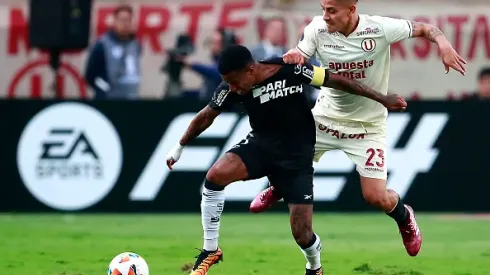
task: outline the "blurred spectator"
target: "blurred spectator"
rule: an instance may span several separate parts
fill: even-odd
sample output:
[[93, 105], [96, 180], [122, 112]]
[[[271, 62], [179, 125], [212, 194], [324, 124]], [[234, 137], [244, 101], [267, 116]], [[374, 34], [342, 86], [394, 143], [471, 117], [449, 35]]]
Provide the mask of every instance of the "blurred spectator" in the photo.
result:
[[140, 61], [142, 48], [135, 35], [133, 28], [133, 11], [130, 6], [124, 5], [118, 7], [114, 13], [114, 23], [112, 28], [96, 41], [89, 53], [88, 61], [86, 66], [85, 77], [86, 81], [95, 92], [95, 99], [137, 99], [141, 80], [141, 72]]
[[478, 91], [472, 95], [469, 99], [480, 100], [490, 100], [490, 67], [488, 67], [481, 69], [481, 70], [478, 77]]
[[256, 60], [261, 60], [273, 57], [282, 57], [282, 55], [288, 51], [284, 44], [284, 38], [286, 34], [285, 29], [285, 24], [282, 18], [272, 18], [267, 21], [265, 28], [264, 35], [264, 39], [257, 45], [251, 48], [252, 57]]
[[[184, 58], [182, 61], [185, 67], [199, 74], [203, 77], [204, 83], [203, 87], [199, 91], [200, 98], [203, 100], [210, 100], [216, 87], [218, 87], [222, 80], [221, 76], [218, 70], [218, 60], [221, 53], [223, 49], [232, 44], [237, 44], [237, 39], [235, 35], [231, 30], [219, 29], [212, 34], [209, 41], [211, 53], [211, 64], [203, 64], [195, 62], [193, 63], [189, 62]], [[186, 91], [188, 93], [192, 91]]]
[[[177, 36], [177, 40], [174, 48], [167, 50], [168, 57], [167, 61], [163, 64], [160, 71], [168, 75], [166, 86], [164, 92], [165, 98], [180, 97], [183, 95], [181, 78], [182, 70], [184, 67], [184, 63], [183, 63], [187, 56], [191, 55], [195, 51], [195, 46], [192, 38], [187, 34], [181, 34]], [[200, 93], [197, 90], [196, 94]]]

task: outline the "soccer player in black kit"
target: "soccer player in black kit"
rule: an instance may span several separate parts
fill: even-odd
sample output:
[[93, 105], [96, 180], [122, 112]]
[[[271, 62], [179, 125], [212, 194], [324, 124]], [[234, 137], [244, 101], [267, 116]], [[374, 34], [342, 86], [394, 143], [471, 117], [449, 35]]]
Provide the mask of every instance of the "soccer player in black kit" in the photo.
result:
[[319, 236], [314, 233], [312, 228], [313, 200], [313, 159], [316, 136], [314, 120], [302, 87], [304, 83], [317, 86], [333, 87], [378, 101], [391, 110], [403, 110], [407, 103], [397, 95], [383, 95], [351, 79], [331, 73], [327, 70], [307, 64], [303, 65], [291, 65], [283, 63], [281, 58], [255, 62], [247, 48], [239, 45], [233, 45], [224, 50], [221, 55], [218, 66], [224, 81], [216, 90], [211, 102], [198, 113], [179, 142], [167, 155], [167, 164], [170, 169], [179, 159], [184, 147], [210, 126], [218, 115], [234, 104], [243, 104], [248, 114], [252, 130], [247, 137], [230, 149], [226, 154], [216, 161], [207, 173], [202, 194], [201, 211], [204, 239], [203, 249], [198, 257], [190, 275], [206, 275], [210, 267], [221, 260], [223, 253], [218, 244], [220, 217], [223, 210], [225, 197], [224, 188], [233, 182], [267, 177], [282, 193], [290, 211], [290, 223], [293, 236], [307, 260], [305, 275], [323, 275], [320, 259], [321, 243]]

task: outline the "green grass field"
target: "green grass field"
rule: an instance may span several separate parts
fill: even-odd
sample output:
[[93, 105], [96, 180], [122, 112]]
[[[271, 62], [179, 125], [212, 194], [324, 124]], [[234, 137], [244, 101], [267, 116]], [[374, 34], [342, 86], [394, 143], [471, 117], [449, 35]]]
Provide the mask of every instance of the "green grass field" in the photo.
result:
[[[151, 275], [183, 274], [186, 265], [193, 262], [202, 243], [200, 216], [194, 215], [0, 215], [0, 249], [2, 256], [0, 263], [0, 275], [104, 275], [111, 258], [122, 251], [133, 251], [143, 255], [149, 264]], [[451, 275], [490, 274], [490, 221], [474, 219], [443, 218], [435, 215], [419, 215], [418, 219], [424, 235], [424, 243], [419, 257], [411, 258], [406, 254], [394, 222], [382, 214], [360, 215], [316, 214], [314, 228], [323, 240], [324, 251], [322, 255], [325, 274]], [[222, 218], [222, 225], [220, 245], [224, 252], [224, 262], [212, 268], [209, 274], [247, 275], [252, 274], [277, 275], [304, 274], [305, 259], [292, 239], [286, 214], [225, 214]]]

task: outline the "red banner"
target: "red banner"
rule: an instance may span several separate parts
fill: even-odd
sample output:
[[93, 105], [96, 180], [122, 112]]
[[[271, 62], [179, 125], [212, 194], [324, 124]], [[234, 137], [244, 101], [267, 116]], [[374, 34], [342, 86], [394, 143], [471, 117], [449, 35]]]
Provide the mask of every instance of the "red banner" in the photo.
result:
[[[306, 0], [287, 10], [276, 10], [264, 8], [264, 1], [205, 1], [195, 2], [167, 1], [157, 4], [149, 1], [137, 1], [135, 5], [135, 23], [138, 35], [144, 47], [144, 53], [141, 61], [143, 69], [143, 84], [140, 93], [143, 98], [159, 98], [163, 96], [166, 77], [159, 69], [166, 59], [165, 51], [173, 47], [177, 35], [184, 32], [190, 33], [198, 48], [190, 60], [202, 62], [210, 62], [209, 50], [205, 45], [205, 41], [216, 28], [221, 27], [234, 29], [244, 45], [251, 46], [259, 42], [263, 33], [265, 19], [278, 15], [285, 19], [287, 34], [284, 39], [286, 45], [291, 48], [297, 43], [300, 26], [319, 13], [317, 0]], [[463, 6], [449, 6], [441, 10], [439, 6], [434, 4], [427, 4], [423, 10], [409, 3], [395, 3], [388, 5], [381, 3], [359, 4], [361, 12], [397, 17], [434, 24], [442, 30], [453, 44], [456, 50], [469, 62], [467, 77], [462, 77], [453, 73], [445, 75], [443, 66], [438, 59], [438, 51], [436, 45], [422, 39], [413, 39], [392, 45], [392, 59], [390, 89], [405, 96], [417, 94], [424, 98], [439, 98], [453, 95], [457, 97], [476, 89], [476, 76], [480, 68], [490, 63], [490, 6], [467, 5]], [[62, 89], [62, 94], [67, 97], [85, 97], [88, 93], [82, 79], [87, 51], [64, 54], [62, 58], [63, 64], [59, 77], [55, 80], [48, 66], [39, 60], [44, 60], [43, 54], [30, 49], [28, 39], [28, 15], [26, 5], [27, 1], [20, 1], [23, 5], [0, 5], [0, 50], [7, 60], [0, 64], [3, 73], [0, 77], [0, 92], [2, 96], [33, 97], [50, 97], [55, 95], [50, 87], [56, 82]], [[103, 1], [97, 1], [92, 15], [92, 41], [104, 33], [111, 24], [114, 5]], [[198, 88], [201, 84], [201, 79], [191, 72], [185, 72], [183, 76], [186, 88]], [[45, 65], [31, 66], [40, 62]]]

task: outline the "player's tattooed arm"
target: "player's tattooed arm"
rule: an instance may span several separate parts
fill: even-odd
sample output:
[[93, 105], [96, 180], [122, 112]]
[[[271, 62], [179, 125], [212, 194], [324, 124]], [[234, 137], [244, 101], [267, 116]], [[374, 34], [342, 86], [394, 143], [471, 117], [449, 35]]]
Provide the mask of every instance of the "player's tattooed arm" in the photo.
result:
[[357, 95], [369, 98], [378, 102], [385, 106], [388, 110], [393, 111], [403, 111], [406, 109], [407, 105], [406, 101], [400, 96], [395, 94], [385, 95], [376, 91], [361, 83], [352, 79], [328, 72], [329, 76], [325, 78], [323, 86], [333, 88]]
[[413, 30], [412, 31], [412, 37], [422, 37], [432, 42], [437, 44], [440, 52], [442, 62], [444, 64], [446, 73], [448, 73], [451, 68], [459, 72], [464, 76], [466, 72], [466, 68], [465, 66], [467, 63], [453, 48], [451, 44], [442, 32], [436, 27], [430, 24], [423, 23], [417, 22], [411, 22]]
[[212, 124], [214, 120], [220, 113], [220, 111], [214, 109], [209, 106], [204, 107], [194, 118], [191, 122], [183, 136], [180, 140], [180, 145], [184, 146], [188, 144], [188, 143], [196, 138], [203, 132]]
[[434, 43], [438, 43], [443, 42], [448, 39], [446, 39], [446, 38], [440, 29], [433, 25], [425, 23], [413, 21], [411, 21], [412, 27], [413, 28], [412, 33], [412, 37], [422, 37]]
[[349, 78], [327, 71], [329, 75], [328, 78], [326, 76], [323, 86], [332, 88], [340, 90], [353, 94], [369, 98], [383, 104], [386, 98], [386, 96], [353, 79]]

